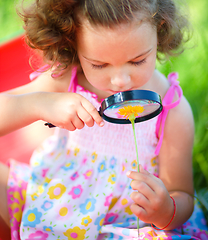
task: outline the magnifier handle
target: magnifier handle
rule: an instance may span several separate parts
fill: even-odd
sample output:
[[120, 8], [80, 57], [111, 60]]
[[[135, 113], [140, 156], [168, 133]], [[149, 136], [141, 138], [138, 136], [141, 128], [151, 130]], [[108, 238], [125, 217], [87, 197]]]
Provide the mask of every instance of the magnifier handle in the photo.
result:
[[46, 123], [43, 125], [50, 127], [48, 128], [52, 128], [56, 127], [56, 126], [50, 123]]
[[[56, 126], [50, 123], [46, 123], [43, 125], [50, 127], [48, 128], [52, 128], [56, 127]], [[100, 116], [102, 116], [100, 110], [98, 112]]]

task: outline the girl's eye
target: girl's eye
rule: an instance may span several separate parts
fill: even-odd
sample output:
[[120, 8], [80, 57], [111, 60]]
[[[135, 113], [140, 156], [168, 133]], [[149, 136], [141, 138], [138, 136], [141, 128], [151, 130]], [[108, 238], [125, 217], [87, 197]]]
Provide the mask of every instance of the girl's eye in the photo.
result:
[[138, 66], [145, 63], [146, 61], [146, 59], [143, 59], [143, 60], [135, 62], [130, 62], [131, 65]]
[[[129, 62], [131, 65], [138, 66], [145, 63], [146, 61], [146, 59], [143, 59], [143, 60], [135, 62]], [[107, 66], [107, 64], [98, 65], [94, 64], [91, 64], [92, 68], [95, 69], [101, 69]]]
[[91, 64], [92, 68], [95, 69], [100, 69], [104, 68], [107, 64], [99, 65]]

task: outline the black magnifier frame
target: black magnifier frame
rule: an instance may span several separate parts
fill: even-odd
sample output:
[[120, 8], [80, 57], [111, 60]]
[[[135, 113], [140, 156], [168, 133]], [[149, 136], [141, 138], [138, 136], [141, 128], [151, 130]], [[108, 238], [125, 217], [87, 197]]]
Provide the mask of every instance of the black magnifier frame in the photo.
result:
[[128, 101], [131, 105], [131, 101], [132, 101], [136, 102], [138, 99], [138, 102], [143, 100], [144, 101], [149, 101], [158, 105], [158, 108], [152, 112], [149, 113], [143, 116], [138, 116], [140, 117], [135, 118], [135, 123], [145, 121], [155, 117], [156, 116], [161, 113], [161, 112], [163, 108], [160, 95], [155, 92], [147, 90], [131, 90], [129, 91], [119, 92], [115, 94], [110, 96], [102, 101], [99, 111], [100, 114], [103, 119], [109, 122], [117, 124], [131, 124], [131, 121], [127, 119], [113, 118], [106, 115], [105, 112], [108, 109], [112, 107], [122, 103], [126, 103], [128, 107]]

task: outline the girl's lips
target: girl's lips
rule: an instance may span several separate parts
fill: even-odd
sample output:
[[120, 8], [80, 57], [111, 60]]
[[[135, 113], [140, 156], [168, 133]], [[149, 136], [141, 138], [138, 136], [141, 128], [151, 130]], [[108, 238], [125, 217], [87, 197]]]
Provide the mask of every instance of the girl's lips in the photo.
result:
[[133, 88], [124, 90], [116, 91], [109, 90], [110, 93], [115, 94], [120, 92], [129, 91], [133, 90]]

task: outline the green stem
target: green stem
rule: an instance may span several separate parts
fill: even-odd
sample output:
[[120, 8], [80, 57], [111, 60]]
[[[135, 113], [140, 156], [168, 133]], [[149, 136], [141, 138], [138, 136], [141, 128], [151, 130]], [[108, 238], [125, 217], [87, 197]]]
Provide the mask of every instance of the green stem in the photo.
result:
[[[133, 115], [134, 116], [130, 116], [129, 120], [131, 121], [132, 126], [134, 135], [134, 139], [136, 151], [137, 163], [138, 173], [139, 171], [139, 163], [138, 150], [136, 138], [135, 126], [135, 122], [134, 119], [135, 121], [135, 116]], [[137, 218], [137, 222], [138, 236], [139, 238], [139, 218]]]
[[134, 135], [134, 139], [136, 151], [137, 163], [138, 173], [139, 171], [139, 163], [138, 150], [136, 136], [135, 128], [135, 124], [134, 119], [132, 119], [134, 120], [130, 119], [132, 126]]

